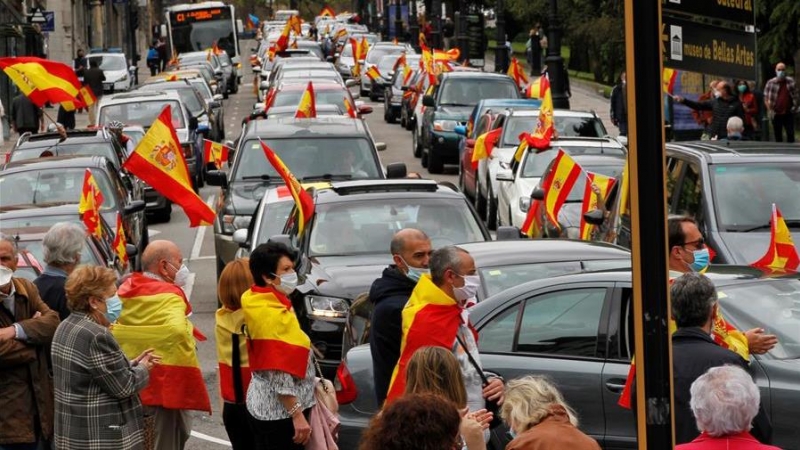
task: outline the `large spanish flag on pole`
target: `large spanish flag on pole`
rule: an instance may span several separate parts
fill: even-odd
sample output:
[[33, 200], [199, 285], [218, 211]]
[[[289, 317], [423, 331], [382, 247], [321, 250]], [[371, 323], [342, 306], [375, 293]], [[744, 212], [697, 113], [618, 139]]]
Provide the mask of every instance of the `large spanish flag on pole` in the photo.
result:
[[312, 81], [309, 81], [302, 95], [294, 118], [316, 118], [316, 103], [315, 94]]
[[177, 135], [171, 120], [171, 108], [168, 104], [151, 126], [145, 135], [123, 165], [123, 168], [128, 170], [151, 186], [171, 201], [181, 206], [190, 220], [190, 226], [211, 225], [215, 217], [215, 213], [193, 190], [189, 171], [181, 149]]
[[304, 190], [298, 181], [278, 156], [262, 141], [261, 145], [269, 162], [275, 169], [284, 181], [287, 187], [291, 193], [296, 205], [296, 210], [298, 215], [297, 220], [298, 229], [297, 236], [302, 236], [307, 224], [311, 219], [314, 213], [314, 204], [313, 200], [308, 192]]
[[[591, 172], [586, 172], [587, 180], [582, 204], [580, 228], [580, 239], [585, 240], [591, 240], [591, 236], [594, 226], [586, 221], [582, 214], [598, 208], [598, 195], [605, 201], [611, 189], [616, 182], [615, 178]], [[591, 186], [596, 185], [599, 192], [596, 195]]]
[[402, 331], [400, 357], [393, 373], [386, 401], [389, 402], [404, 394], [406, 382], [406, 369], [408, 362], [415, 351], [424, 346], [437, 346], [452, 349], [456, 339], [456, 334], [462, 321], [461, 314], [461, 308], [453, 298], [449, 296], [433, 283], [429, 274], [423, 274], [402, 311]]
[[560, 149], [543, 183], [543, 187], [545, 191], [545, 200], [544, 198], [545, 212], [548, 219], [554, 226], [559, 227], [558, 214], [570, 192], [576, 183], [582, 169], [563, 149]]
[[555, 135], [554, 118], [553, 119], [554, 110], [550, 86], [549, 78], [547, 74], [539, 78], [542, 103], [540, 107], [538, 124], [533, 134], [524, 133], [523, 136], [529, 146], [538, 150], [545, 150], [549, 148], [551, 140]]
[[81, 89], [81, 85], [73, 69], [65, 64], [36, 57], [8, 57], [0, 59], [0, 67], [3, 71], [33, 103], [40, 107], [47, 103], [75, 102]]
[[290, 300], [283, 294], [270, 287], [253, 286], [241, 296], [242, 309], [244, 313], [244, 320], [249, 343], [248, 350], [249, 368], [254, 371], [276, 370], [288, 373], [297, 378], [305, 378], [311, 345], [310, 339], [302, 330]]
[[104, 197], [90, 169], [86, 168], [85, 173], [79, 206], [79, 213], [89, 233], [94, 235], [99, 238], [102, 238], [102, 228], [100, 225], [100, 208], [104, 201]]
[[773, 202], [772, 206], [771, 227], [770, 244], [764, 256], [760, 259], [751, 265], [754, 267], [771, 271], [796, 271], [800, 263], [800, 257], [794, 244], [792, 236], [790, 231], [784, 220], [782, 214]]
[[188, 303], [182, 289], [171, 283], [150, 278], [140, 273], [135, 273], [118, 288], [118, 293], [123, 305], [118, 321], [112, 325], [111, 331], [125, 354], [130, 360], [150, 348], [156, 349], [154, 353], [162, 358], [160, 363], [151, 370], [149, 384], [140, 394], [142, 404], [149, 406], [158, 406], [170, 409], [197, 410], [211, 413], [210, 401], [196, 352], [195, 332], [192, 323], [187, 319]]
[[204, 140], [204, 160], [206, 164], [210, 163], [214, 163], [217, 169], [221, 169], [224, 162], [228, 161], [230, 148], [222, 144], [205, 139]]

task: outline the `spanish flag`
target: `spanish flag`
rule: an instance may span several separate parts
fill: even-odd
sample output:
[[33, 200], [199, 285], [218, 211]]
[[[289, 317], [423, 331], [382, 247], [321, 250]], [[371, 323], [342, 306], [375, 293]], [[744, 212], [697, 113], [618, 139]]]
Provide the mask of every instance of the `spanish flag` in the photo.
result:
[[591, 236], [594, 226], [586, 221], [582, 215], [588, 212], [598, 208], [598, 197], [591, 189], [592, 184], [596, 185], [600, 191], [600, 196], [605, 200], [616, 181], [615, 178], [587, 171], [586, 174], [587, 180], [582, 204], [580, 228], [580, 239], [585, 240], [591, 240]]
[[421, 49], [422, 48], [426, 46], [426, 40], [425, 36], [423, 32], [420, 32], [418, 36], [418, 45]]
[[524, 71], [516, 57], [512, 57], [507, 73], [510, 77], [514, 79], [517, 84], [520, 88], [529, 83], [527, 76], [526, 76]]
[[462, 309], [453, 298], [449, 296], [433, 283], [429, 274], [423, 274], [413, 291], [408, 302], [402, 311], [402, 331], [400, 357], [393, 373], [386, 401], [390, 402], [403, 394], [405, 390], [406, 380], [406, 367], [413, 353], [420, 348], [426, 346], [437, 346], [452, 349], [456, 340], [456, 335], [462, 322], [461, 313]]
[[537, 236], [541, 236], [543, 228], [541, 222], [541, 215], [540, 211], [542, 206], [542, 202], [538, 200], [532, 199], [531, 204], [527, 213], [526, 218], [521, 228], [521, 231], [530, 238]]
[[378, 66], [372, 66], [366, 71], [366, 75], [370, 80], [374, 81], [381, 78], [381, 75], [377, 67]]
[[187, 318], [188, 304], [182, 289], [171, 283], [150, 278], [140, 273], [135, 273], [123, 283], [117, 291], [123, 306], [119, 319], [110, 329], [128, 359], [135, 358], [148, 348], [155, 348], [154, 353], [162, 358], [161, 363], [151, 370], [149, 385], [139, 393], [143, 405], [158, 406], [170, 409], [197, 410], [211, 413], [210, 402], [197, 356], [194, 326]]
[[294, 118], [316, 118], [316, 100], [312, 82], [309, 81], [306, 89], [302, 95]]
[[754, 267], [776, 272], [787, 271], [796, 271], [800, 263], [800, 257], [794, 244], [791, 233], [785, 222], [781, 213], [773, 202], [772, 206], [771, 227], [770, 244], [764, 256], [757, 261], [751, 264]]
[[291, 193], [296, 205], [296, 210], [298, 215], [297, 220], [298, 227], [297, 232], [298, 237], [302, 236], [304, 230], [307, 224], [311, 219], [314, 213], [314, 203], [312, 198], [308, 192], [304, 190], [298, 181], [278, 156], [262, 141], [261, 145], [268, 160], [284, 181]]
[[403, 67], [403, 84], [404, 86], [408, 85], [413, 74], [413, 71], [410, 65], [406, 64]]
[[249, 367], [247, 340], [243, 331], [244, 325], [244, 309], [233, 310], [223, 307], [217, 310], [215, 314], [215, 330], [219, 375], [220, 394], [225, 401], [236, 403], [245, 403], [246, 394], [251, 378], [251, 371]]
[[668, 94], [673, 94], [674, 90], [674, 86], [677, 78], [678, 72], [677, 70], [664, 67], [663, 69], [662, 76], [663, 91]]
[[398, 57], [398, 58], [393, 66], [392, 70], [396, 72], [397, 71], [399, 67], [403, 67], [407, 65], [406, 53], [402, 53], [400, 57]]
[[213, 163], [217, 169], [221, 169], [224, 162], [228, 161], [228, 157], [230, 149], [225, 145], [208, 140], [209, 139], [204, 139], [204, 160], [206, 164]]
[[555, 131], [553, 117], [553, 106], [550, 85], [548, 76], [546, 74], [539, 79], [540, 87], [542, 94], [542, 101], [540, 107], [538, 124], [533, 134], [523, 133], [524, 138], [527, 142], [528, 146], [540, 150], [545, 150], [549, 148], [551, 140], [555, 135]]
[[437, 49], [433, 50], [433, 58], [434, 62], [450, 62], [458, 60], [460, 55], [460, 51], [457, 47], [446, 51]]
[[301, 28], [302, 21], [299, 16], [293, 15], [288, 19], [287, 24], [294, 33], [299, 36], [302, 34], [302, 26]]
[[362, 38], [359, 44], [359, 52], [358, 54], [360, 59], [363, 60], [365, 59], [370, 47], [369, 43], [366, 37], [362, 37]]
[[352, 50], [354, 61], [354, 65], [351, 70], [352, 75], [355, 77], [360, 77], [360, 62], [363, 58], [360, 53], [360, 45], [355, 38], [350, 38], [349, 40]]
[[211, 225], [215, 218], [215, 213], [193, 190], [190, 174], [173, 125], [171, 108], [168, 104], [151, 126], [145, 135], [123, 165], [123, 168], [128, 170], [158, 191], [172, 202], [181, 206], [190, 220], [190, 226]]
[[96, 97], [88, 86], [84, 86], [80, 88], [77, 98], [72, 101], [60, 102], [66, 111], [74, 111], [75, 109], [88, 107], [96, 103]]
[[344, 104], [347, 115], [351, 118], [356, 118], [358, 117], [353, 105], [351, 103], [348, 98], [344, 98]]
[[479, 161], [490, 157], [495, 146], [502, 133], [503, 128], [496, 128], [496, 129], [480, 135], [475, 142], [471, 161], [474, 167], [476, 167]]
[[65, 64], [36, 57], [5, 57], [0, 59], [0, 67], [21, 91], [25, 95], [35, 104], [40, 107], [47, 103], [74, 102], [79, 94], [81, 85], [73, 69]]
[[100, 208], [104, 201], [104, 197], [97, 183], [90, 170], [86, 168], [85, 173], [79, 206], [79, 212], [86, 227], [88, 232], [102, 239], [103, 231], [100, 222]]
[[115, 236], [113, 241], [112, 246], [119, 259], [122, 263], [123, 267], [127, 267], [129, 260], [126, 247], [127, 241], [125, 235], [122, 219], [120, 214], [118, 211], [116, 218]]
[[254, 371], [269, 370], [276, 370], [288, 373], [297, 378], [305, 378], [308, 364], [311, 343], [309, 338], [302, 330], [290, 300], [283, 294], [270, 287], [253, 286], [241, 296], [241, 301], [248, 342], [248, 356], [250, 369]]
[[332, 38], [333, 41], [337, 41], [342, 38], [348, 35], [347, 29], [343, 28], [342, 28], [338, 30], [337, 31]]
[[320, 14], [321, 17], [335, 17], [336, 15], [334, 11], [330, 6], [326, 4], [323, 8]]
[[545, 212], [548, 219], [554, 226], [559, 227], [558, 214], [560, 210], [582, 171], [581, 166], [576, 163], [563, 149], [559, 149], [557, 156], [551, 166], [550, 172], [546, 176], [543, 182], [543, 187], [545, 191], [545, 200], [544, 198]]

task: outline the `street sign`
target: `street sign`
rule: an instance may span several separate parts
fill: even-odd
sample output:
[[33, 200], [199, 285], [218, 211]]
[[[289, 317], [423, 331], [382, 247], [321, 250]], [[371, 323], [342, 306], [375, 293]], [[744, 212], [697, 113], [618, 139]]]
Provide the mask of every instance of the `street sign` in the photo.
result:
[[55, 11], [42, 11], [43, 15], [45, 19], [45, 23], [41, 24], [41, 31], [46, 32], [55, 32]]
[[42, 10], [40, 8], [36, 8], [28, 17], [28, 22], [32, 24], [39, 24], [41, 25], [46, 23], [46, 20]]
[[671, 13], [679, 13], [700, 16], [732, 22], [752, 25], [754, 22], [753, 0], [662, 0], [662, 7], [665, 16]]
[[756, 49], [755, 34], [744, 31], [736, 31], [676, 18], [664, 15], [662, 26], [662, 55], [664, 59], [664, 66], [675, 69], [714, 74], [730, 78], [750, 80], [754, 79], [756, 67]]

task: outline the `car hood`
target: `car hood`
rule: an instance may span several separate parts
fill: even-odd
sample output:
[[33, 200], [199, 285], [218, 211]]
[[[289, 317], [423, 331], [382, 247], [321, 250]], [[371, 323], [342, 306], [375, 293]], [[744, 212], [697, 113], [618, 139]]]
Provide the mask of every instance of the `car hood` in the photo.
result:
[[270, 185], [266, 183], [252, 182], [236, 182], [230, 185], [228, 195], [231, 208], [236, 215], [252, 215], [255, 211], [261, 198]]
[[311, 271], [306, 280], [316, 286], [319, 294], [342, 298], [353, 299], [362, 293], [367, 292], [374, 281], [381, 276], [382, 272], [392, 261], [388, 254], [336, 256], [315, 257], [311, 259], [312, 267]]
[[106, 78], [105, 82], [109, 83], [116, 82], [128, 74], [127, 70], [106, 70], [103, 72]]
[[[763, 257], [769, 247], [770, 241], [770, 231], [759, 231], [757, 232], [724, 232], [716, 233], [719, 239], [712, 239], [710, 244], [714, 249], [719, 255], [719, 260], [715, 259], [714, 262], [719, 263], [749, 265]], [[794, 231], [792, 235], [794, 242], [798, 242], [800, 238], [800, 232]]]
[[474, 107], [470, 106], [443, 106], [436, 109], [436, 114], [437, 118], [448, 118], [454, 120], [463, 121], [467, 121], [471, 112]]

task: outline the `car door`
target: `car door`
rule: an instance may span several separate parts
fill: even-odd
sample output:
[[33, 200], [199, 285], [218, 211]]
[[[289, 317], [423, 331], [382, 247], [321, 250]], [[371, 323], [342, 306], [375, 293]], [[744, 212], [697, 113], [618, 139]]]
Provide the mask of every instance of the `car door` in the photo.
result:
[[[472, 159], [474, 152], [475, 139], [467, 139], [464, 148], [464, 153], [461, 158], [462, 164], [462, 170], [464, 181], [464, 185], [467, 191], [473, 195], [477, 192], [476, 183], [476, 171], [472, 163]], [[484, 114], [478, 121], [475, 127], [478, 131], [475, 135], [479, 136], [487, 131], [492, 121], [490, 114]]]
[[[137, 200], [143, 200], [140, 198], [136, 198], [135, 193], [127, 190], [118, 173], [111, 167], [109, 162], [106, 170], [116, 197], [119, 210], [122, 216], [123, 224], [128, 234], [128, 239], [130, 243], [138, 247], [140, 252], [144, 250], [142, 238], [146, 230], [144, 230], [144, 210], [128, 215], [125, 214], [125, 208], [133, 202]], [[116, 223], [110, 223], [110, 227], [116, 227]]]
[[498, 308], [495, 315], [480, 325], [479, 334], [479, 345], [482, 364], [485, 370], [498, 374], [509, 380], [529, 375], [544, 375], [557, 385], [567, 402], [577, 412], [581, 429], [602, 444], [605, 431], [604, 409], [602, 401], [601, 378], [604, 362], [599, 349], [602, 343], [599, 337], [600, 326], [607, 316], [613, 283], [579, 283], [555, 286], [526, 294], [506, 303], [503, 308]]
[[[428, 107], [423, 105], [423, 109], [421, 129], [421, 133], [420, 137], [423, 143], [423, 147], [428, 148], [430, 147], [431, 132], [431, 127], [433, 127], [433, 119], [434, 121], [436, 106]], [[422, 103], [422, 98], [426, 95], [431, 95], [434, 99], [436, 104], [438, 104], [437, 97], [441, 87], [438, 84], [426, 89], [420, 96], [419, 102]]]

